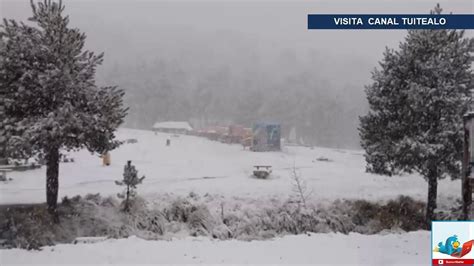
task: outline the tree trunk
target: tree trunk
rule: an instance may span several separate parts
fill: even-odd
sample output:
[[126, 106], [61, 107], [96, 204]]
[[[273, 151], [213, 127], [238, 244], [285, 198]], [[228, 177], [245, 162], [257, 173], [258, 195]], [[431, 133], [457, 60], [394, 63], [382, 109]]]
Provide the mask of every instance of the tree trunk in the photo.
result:
[[3, 129], [7, 125], [3, 122], [5, 119], [5, 109], [3, 99], [3, 95], [0, 95], [0, 165], [4, 165], [8, 164], [8, 162], [6, 154], [6, 144], [7, 142], [4, 130]]
[[464, 120], [465, 125], [464, 130], [464, 140], [463, 151], [462, 176], [461, 174], [462, 182], [462, 197], [463, 201], [462, 210], [462, 220], [469, 220], [470, 206], [472, 202], [472, 190], [471, 186], [469, 182], [469, 178], [471, 175], [470, 154], [469, 152], [470, 140], [469, 130], [466, 129], [466, 125], [467, 121]]
[[431, 221], [435, 218], [434, 215], [434, 211], [436, 208], [437, 195], [438, 175], [437, 167], [435, 166], [429, 170], [428, 177], [428, 197], [427, 201], [426, 218], [427, 227], [431, 230]]
[[46, 162], [47, 166], [46, 173], [47, 180], [46, 181], [46, 194], [48, 210], [51, 215], [52, 215], [55, 222], [59, 222], [59, 218], [57, 210], [58, 191], [59, 181], [58, 183], [59, 167], [59, 149], [54, 147], [53, 147], [47, 151], [46, 158]]
[[124, 210], [127, 212], [129, 211], [129, 201], [130, 189], [130, 185], [127, 185], [126, 199], [125, 202]]

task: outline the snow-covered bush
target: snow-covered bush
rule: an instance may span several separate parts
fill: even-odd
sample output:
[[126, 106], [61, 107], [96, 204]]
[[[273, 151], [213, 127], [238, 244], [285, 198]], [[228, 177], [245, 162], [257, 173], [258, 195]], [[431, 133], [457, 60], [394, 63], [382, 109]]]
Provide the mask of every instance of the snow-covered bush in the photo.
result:
[[25, 207], [21, 209], [12, 209], [2, 210], [6, 213], [2, 213], [0, 229], [0, 239], [6, 239], [5, 245], [26, 249], [38, 249], [42, 246], [53, 244], [54, 233], [49, 228], [49, 224], [51, 224], [51, 220], [44, 207], [40, 206], [34, 206], [30, 207]]
[[167, 220], [170, 221], [187, 222], [189, 215], [191, 211], [192, 205], [188, 200], [181, 198], [177, 198], [177, 199], [171, 202], [170, 207], [164, 210]]
[[221, 223], [222, 224], [218, 224], [213, 228], [212, 233], [212, 237], [215, 238], [222, 240], [228, 239], [233, 237], [233, 234], [231, 230], [225, 224]]
[[134, 235], [146, 239], [169, 239], [173, 237], [192, 236], [206, 236], [221, 239], [233, 238], [243, 240], [266, 239], [287, 234], [301, 234], [309, 232], [322, 233], [331, 232], [373, 234], [388, 231], [408, 231], [424, 229], [424, 204], [407, 197], [403, 197], [383, 203], [344, 200], [317, 206], [308, 201], [308, 208], [296, 208], [292, 202], [269, 201], [261, 202], [229, 201], [222, 215], [221, 205], [204, 197], [171, 198], [155, 205], [139, 197], [130, 200], [130, 212], [123, 212], [119, 201], [113, 197], [104, 198], [97, 194], [89, 194], [83, 197], [64, 198], [58, 209], [62, 218], [61, 224], [54, 224], [44, 205], [18, 206], [0, 209], [0, 239], [6, 239], [6, 246], [25, 248], [36, 248], [57, 243], [71, 243], [78, 237], [99, 237], [122, 238]]
[[191, 231], [191, 235], [195, 236], [198, 235], [207, 235], [211, 234], [214, 227], [214, 219], [208, 209], [205, 205], [198, 205], [192, 207], [188, 219], [188, 224]]
[[191, 235], [211, 235], [216, 222], [208, 209], [204, 204], [195, 204], [187, 199], [179, 198], [172, 202], [170, 207], [164, 210], [165, 216], [168, 221], [174, 221], [179, 222], [186, 223], [190, 231]]
[[165, 231], [166, 218], [164, 216], [163, 212], [157, 209], [152, 209], [148, 207], [146, 201], [140, 197], [136, 197], [130, 201], [130, 211], [125, 214], [126, 223], [129, 227], [130, 233], [138, 236], [140, 233], [145, 231], [148, 232], [149, 238], [155, 238], [159, 235], [163, 235]]

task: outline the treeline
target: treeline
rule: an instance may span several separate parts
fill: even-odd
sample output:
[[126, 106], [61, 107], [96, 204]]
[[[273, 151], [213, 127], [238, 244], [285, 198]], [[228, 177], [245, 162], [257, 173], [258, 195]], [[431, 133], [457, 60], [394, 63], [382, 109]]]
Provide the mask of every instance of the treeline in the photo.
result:
[[[345, 148], [359, 148], [359, 138], [357, 132], [358, 116], [365, 113], [366, 107], [363, 90], [360, 85], [346, 86], [335, 86], [333, 80], [325, 80], [318, 76], [317, 69], [306, 68], [294, 69], [285, 66], [285, 62], [293, 59], [284, 54], [276, 59], [273, 66], [267, 68], [256, 60], [255, 65], [248, 61], [245, 66], [221, 65], [208, 65], [200, 67], [197, 62], [185, 63], [194, 58], [182, 60], [152, 59], [140, 63], [122, 64], [114, 64], [103, 71], [104, 82], [118, 85], [126, 91], [126, 102], [130, 108], [129, 114], [125, 123], [125, 127], [149, 129], [155, 121], [186, 120], [198, 127], [207, 125], [236, 123], [251, 126], [254, 122], [263, 121], [278, 122], [282, 124], [283, 137], [288, 138], [290, 134], [301, 144]], [[197, 60], [204, 60], [197, 56]]]

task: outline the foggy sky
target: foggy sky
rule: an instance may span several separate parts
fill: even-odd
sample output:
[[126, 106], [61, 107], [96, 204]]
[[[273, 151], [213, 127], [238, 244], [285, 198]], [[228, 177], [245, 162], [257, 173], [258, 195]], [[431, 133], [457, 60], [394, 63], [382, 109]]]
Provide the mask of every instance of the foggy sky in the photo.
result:
[[[305, 134], [317, 136], [315, 144], [354, 147], [358, 145], [358, 117], [368, 111], [363, 87], [370, 82], [371, 71], [377, 66], [385, 47], [396, 48], [406, 34], [406, 30], [307, 30], [307, 14], [427, 14], [439, 1], [445, 13], [470, 14], [474, 13], [474, 0], [421, 1], [407, 0], [383, 0], [361, 1], [348, 0], [306, 1], [197, 1], [114, 1], [110, 0], [94, 1], [69, 0], [64, 2], [73, 27], [77, 27], [87, 34], [86, 47], [96, 52], [105, 52], [105, 63], [98, 69], [98, 84], [117, 85], [126, 91], [126, 102], [131, 108], [125, 125], [137, 128], [148, 128], [153, 122], [165, 119], [190, 119], [189, 112], [176, 110], [195, 91], [204, 86], [215, 96], [213, 116], [235, 121], [237, 114], [232, 115], [232, 110], [246, 111], [246, 107], [229, 108], [229, 105], [243, 106], [250, 105], [252, 112], [244, 120], [249, 124], [251, 120], [270, 119], [264, 116], [259, 117], [255, 99], [245, 98], [239, 102], [232, 98], [238, 96], [240, 89], [247, 96], [263, 91], [263, 106], [273, 96], [283, 94], [280, 99], [272, 100], [287, 102], [292, 95], [304, 95], [281, 108], [298, 108], [303, 117], [299, 113], [288, 119], [284, 113], [279, 113], [279, 119], [302, 132], [310, 124], [310, 131]], [[0, 17], [25, 21], [31, 15], [30, 0], [0, 0]], [[194, 107], [202, 100], [190, 99]], [[310, 102], [306, 101], [309, 95], [318, 95]], [[205, 97], [202, 104], [209, 105], [213, 104], [205, 101], [210, 97]], [[285, 90], [293, 93], [280, 93], [279, 89]], [[472, 29], [465, 35], [474, 36]], [[305, 108], [309, 104], [314, 108]], [[304, 111], [311, 109], [313, 113]]]
[[[307, 30], [307, 13], [367, 13], [427, 13], [439, 1], [445, 12], [473, 14], [474, 0], [423, 1], [404, 0], [388, 1], [355, 1], [351, 0], [337, 1], [281, 1], [277, 2], [265, 1], [129, 1], [65, 1], [66, 13], [70, 15], [72, 26], [78, 27], [88, 35], [87, 47], [92, 50], [105, 52], [105, 67], [114, 63], [122, 64], [147, 60], [155, 56], [188, 61], [198, 69], [205, 67], [218, 67], [222, 64], [233, 64], [237, 72], [240, 65], [256, 64], [271, 71], [283, 71], [307, 67], [314, 69], [315, 75], [323, 77], [337, 85], [360, 84], [361, 90], [370, 77], [370, 71], [377, 65], [385, 46], [396, 47], [406, 33], [404, 30], [367, 30], [363, 31], [337, 30]], [[0, 0], [1, 17], [25, 20], [31, 13], [29, 1]], [[282, 53], [288, 56], [284, 69], [274, 65], [273, 57]], [[316, 62], [307, 60], [309, 54], [320, 60]]]

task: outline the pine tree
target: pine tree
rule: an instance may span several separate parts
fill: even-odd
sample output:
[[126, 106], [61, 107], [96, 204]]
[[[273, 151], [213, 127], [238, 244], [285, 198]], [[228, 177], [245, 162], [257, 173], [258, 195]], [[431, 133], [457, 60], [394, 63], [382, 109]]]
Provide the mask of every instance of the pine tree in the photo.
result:
[[61, 150], [72, 150], [86, 148], [92, 152], [104, 153], [115, 148], [120, 144], [115, 138], [114, 132], [123, 121], [127, 111], [122, 102], [123, 92], [115, 87], [100, 87], [95, 84], [95, 74], [97, 66], [103, 62], [103, 54], [96, 55], [84, 49], [86, 35], [75, 28], [68, 28], [69, 18], [63, 14], [64, 4], [46, 0], [37, 4], [31, 3], [33, 15], [29, 20], [36, 26], [5, 19], [0, 29], [0, 36], [4, 44], [0, 51], [0, 86], [4, 99], [6, 121], [7, 155], [18, 158], [26, 158], [36, 155], [46, 158], [46, 192], [48, 209], [58, 222], [57, 209], [59, 161]]
[[[470, 91], [474, 85], [469, 52], [473, 48], [474, 40], [464, 37], [464, 31], [452, 30], [410, 30], [398, 50], [387, 49], [380, 64], [380, 69], [376, 69], [372, 75], [373, 83], [366, 87], [366, 93], [370, 109], [368, 114], [360, 118], [360, 128], [361, 144], [366, 153], [367, 171], [387, 175], [418, 172], [428, 181], [428, 192], [426, 218], [428, 227], [433, 218], [436, 205], [438, 179], [447, 177], [456, 178], [461, 174], [461, 168], [463, 137], [463, 116], [469, 107], [471, 99]], [[438, 4], [432, 13], [441, 14], [441, 9]]]
[[[6, 125], [5, 120], [6, 120], [5, 116], [5, 112], [4, 99], [5, 99], [4, 90], [0, 89], [0, 165], [7, 164], [8, 162], [6, 156], [6, 144], [7, 140], [6, 137], [6, 133], [4, 129]], [[4, 49], [5, 49], [4, 43], [1, 37], [0, 40], [0, 51]], [[0, 65], [2, 65], [4, 61], [0, 53]]]
[[127, 163], [124, 167], [123, 180], [119, 181], [115, 181], [116, 184], [122, 186], [126, 186], [126, 188], [124, 192], [117, 195], [119, 198], [123, 198], [124, 200], [124, 209], [125, 211], [129, 211], [130, 207], [130, 199], [136, 196], [136, 191], [137, 185], [142, 183], [145, 178], [145, 175], [138, 179], [138, 172], [135, 167], [131, 163], [131, 161], [127, 161]]

